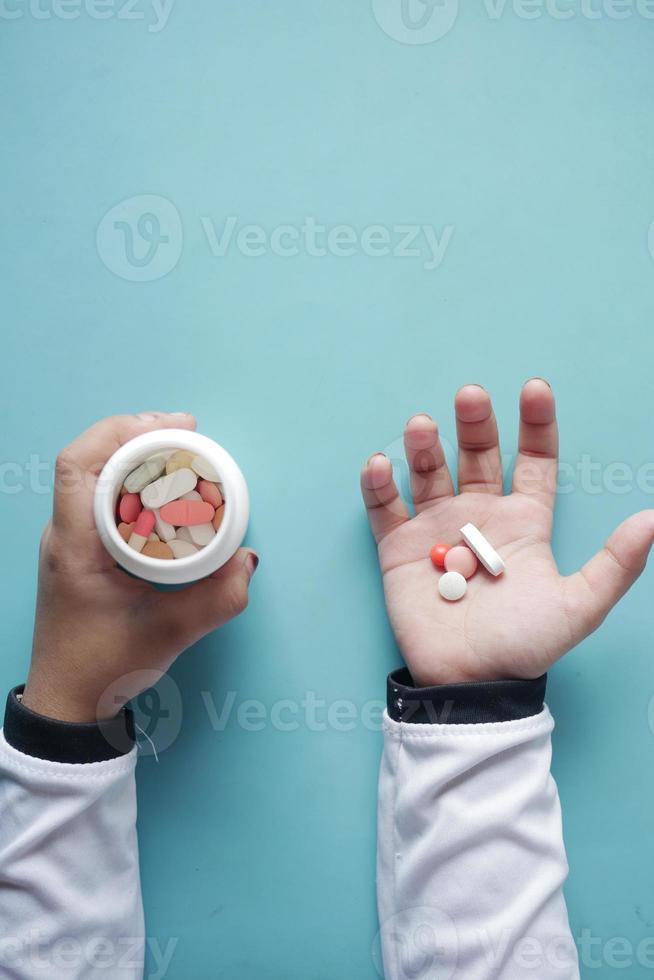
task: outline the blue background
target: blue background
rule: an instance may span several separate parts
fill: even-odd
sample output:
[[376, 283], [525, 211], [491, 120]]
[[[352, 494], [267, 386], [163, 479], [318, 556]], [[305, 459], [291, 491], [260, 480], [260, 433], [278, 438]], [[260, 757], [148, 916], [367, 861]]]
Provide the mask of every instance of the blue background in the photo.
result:
[[[384, 698], [385, 673], [399, 661], [384, 611], [375, 557], [358, 496], [358, 470], [369, 452], [396, 444], [408, 415], [430, 410], [452, 440], [452, 395], [463, 381], [482, 382], [493, 394], [507, 454], [515, 448], [518, 388], [533, 373], [549, 377], [557, 393], [565, 462], [627, 463], [635, 477], [625, 494], [575, 479], [558, 503], [554, 550], [564, 572], [576, 569], [625, 515], [652, 504], [652, 487], [637, 487], [636, 469], [651, 460], [654, 270], [647, 232], [654, 216], [653, 21], [588, 17], [523, 19], [509, 6], [497, 20], [478, 2], [466, 4], [449, 34], [433, 43], [406, 45], [383, 33], [367, 1], [226, 2], [178, 0], [163, 30], [148, 30], [153, 12], [142, 0], [140, 20], [22, 16], [0, 22], [2, 132], [3, 460], [25, 465], [33, 453], [51, 464], [58, 449], [94, 420], [117, 411], [192, 410], [202, 430], [228, 447], [243, 465], [254, 499], [249, 542], [262, 553], [248, 614], [186, 654], [171, 672], [184, 708], [167, 720], [179, 734], [157, 763], [147, 755], [139, 766], [140, 835], [148, 934], [161, 944], [178, 939], [168, 978], [372, 979], [377, 975], [371, 951], [377, 929], [374, 893], [375, 805], [381, 734], [358, 721], [352, 731], [310, 731], [301, 714], [298, 730], [249, 732], [232, 715], [222, 731], [212, 728], [202, 692], [221, 709], [228, 691], [270, 707], [280, 699], [367, 702]], [[571, 871], [567, 892], [573, 930], [636, 943], [654, 933], [651, 868], [654, 740], [647, 716], [653, 687], [651, 569], [600, 630], [552, 671], [547, 699], [557, 719], [554, 767], [562, 798]], [[426, 224], [455, 230], [440, 268], [425, 270], [423, 257], [245, 255], [233, 246], [223, 258], [212, 255], [201, 219], [221, 227], [228, 215], [270, 230], [312, 217], [326, 225]], [[2, 595], [4, 689], [24, 679], [28, 665], [39, 533], [51, 507], [49, 494], [26, 491], [1, 494], [6, 575]], [[165, 245], [180, 257], [169, 274], [150, 282], [134, 281], [110, 270], [122, 240], [95, 242], [99, 222], [114, 204], [155, 194], [174, 204], [184, 229]], [[633, 955], [629, 980], [652, 975]], [[605, 958], [592, 977], [621, 972]]]

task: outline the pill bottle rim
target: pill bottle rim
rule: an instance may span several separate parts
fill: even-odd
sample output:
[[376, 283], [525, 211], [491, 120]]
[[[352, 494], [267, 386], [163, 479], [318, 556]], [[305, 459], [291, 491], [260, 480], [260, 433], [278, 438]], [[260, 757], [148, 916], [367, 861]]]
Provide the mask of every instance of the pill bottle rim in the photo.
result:
[[[134, 438], [119, 448], [107, 462], [98, 478], [94, 500], [94, 513], [96, 526], [105, 547], [121, 567], [138, 577], [160, 584], [186, 584], [205, 577], [219, 569], [234, 554], [244, 537], [249, 517], [249, 495], [243, 474], [231, 455], [215, 441], [193, 430], [177, 429], [160, 429]], [[195, 554], [178, 559], [162, 559], [148, 556], [131, 549], [119, 533], [115, 515], [118, 496], [125, 477], [146, 459], [158, 452], [173, 451], [178, 449], [191, 451], [204, 458], [215, 468], [224, 491], [225, 511], [222, 522], [212, 541]]]

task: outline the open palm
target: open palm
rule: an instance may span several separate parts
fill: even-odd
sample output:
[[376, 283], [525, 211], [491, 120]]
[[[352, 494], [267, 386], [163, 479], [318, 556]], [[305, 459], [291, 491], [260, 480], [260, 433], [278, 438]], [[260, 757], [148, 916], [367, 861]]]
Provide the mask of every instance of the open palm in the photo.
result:
[[[381, 453], [371, 457], [361, 473], [362, 491], [378, 547], [388, 613], [399, 645], [416, 684], [424, 685], [472, 680], [537, 677], [577, 642], [594, 630], [643, 569], [654, 534], [654, 511], [643, 511], [624, 521], [597, 555], [573, 576], [560, 576], [550, 546], [557, 471], [558, 439], [554, 400], [549, 384], [534, 378], [522, 390], [520, 402], [520, 436], [511, 494], [504, 495], [498, 433], [490, 398], [483, 388], [470, 384], [457, 392], [455, 407], [459, 447], [458, 476], [459, 494], [455, 494], [435, 422], [427, 415], [415, 415], [405, 427], [405, 445], [416, 517], [412, 518], [394, 483], [391, 462]], [[495, 579], [482, 568], [469, 580], [467, 593], [461, 601], [452, 603], [440, 598], [437, 588], [438, 575], [428, 555], [434, 542], [461, 543], [460, 528], [469, 521], [478, 526], [505, 560], [506, 573]]]

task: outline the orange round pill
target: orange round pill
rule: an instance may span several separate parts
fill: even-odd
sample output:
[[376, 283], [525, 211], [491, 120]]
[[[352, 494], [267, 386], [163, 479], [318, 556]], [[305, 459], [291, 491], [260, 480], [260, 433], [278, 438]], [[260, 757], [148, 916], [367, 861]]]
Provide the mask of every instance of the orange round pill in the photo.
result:
[[445, 543], [435, 543], [431, 549], [430, 554], [431, 559], [434, 566], [440, 569], [445, 568], [445, 557], [451, 546]]

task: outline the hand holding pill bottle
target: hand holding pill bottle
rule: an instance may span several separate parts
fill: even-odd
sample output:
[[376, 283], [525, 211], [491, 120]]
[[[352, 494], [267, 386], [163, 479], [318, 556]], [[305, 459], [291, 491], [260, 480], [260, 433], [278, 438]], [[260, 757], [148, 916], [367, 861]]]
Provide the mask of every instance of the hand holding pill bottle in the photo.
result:
[[[57, 458], [53, 515], [43, 534], [40, 553], [39, 586], [31, 667], [22, 702], [38, 714], [73, 722], [89, 722], [112, 717], [125, 702], [156, 681], [184, 649], [244, 610], [258, 557], [251, 549], [239, 547], [248, 519], [247, 489], [235, 464], [220, 447], [195, 432], [195, 419], [187, 413], [114, 416], [97, 423], [66, 447]], [[198, 455], [197, 445], [224, 468], [225, 484], [233, 488], [232, 511], [225, 488], [225, 513], [217, 528], [211, 524], [211, 539], [201, 548], [177, 534], [192, 528], [172, 525], [165, 520], [165, 507], [145, 509], [140, 493], [160, 476], [159, 461], [151, 457], [161, 450], [168, 459], [176, 447]], [[217, 488], [197, 490], [205, 517], [217, 514]], [[219, 475], [210, 467], [185, 479], [189, 486]], [[108, 531], [100, 518], [101, 534], [95, 524], [106, 503], [112, 529]], [[159, 590], [152, 582], [192, 583], [172, 591]], [[114, 485], [104, 467], [117, 458], [119, 475]], [[199, 496], [209, 494], [214, 503]]]
[[558, 470], [558, 434], [553, 393], [548, 383], [536, 377], [524, 384], [520, 398], [519, 442], [510, 493], [505, 493], [497, 426], [489, 394], [479, 385], [466, 385], [456, 393], [455, 412], [458, 441], [457, 493], [446, 461], [436, 422], [427, 414], [414, 415], [405, 426], [404, 437], [415, 514], [413, 518], [395, 483], [390, 459], [378, 452], [369, 458], [361, 474], [361, 489], [378, 550], [388, 614], [403, 656], [417, 686], [472, 681], [538, 677], [573, 646], [595, 629], [643, 570], [654, 536], [654, 510], [644, 510], [624, 520], [601, 550], [578, 572], [565, 576], [559, 573], [550, 547]]

